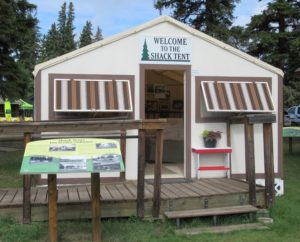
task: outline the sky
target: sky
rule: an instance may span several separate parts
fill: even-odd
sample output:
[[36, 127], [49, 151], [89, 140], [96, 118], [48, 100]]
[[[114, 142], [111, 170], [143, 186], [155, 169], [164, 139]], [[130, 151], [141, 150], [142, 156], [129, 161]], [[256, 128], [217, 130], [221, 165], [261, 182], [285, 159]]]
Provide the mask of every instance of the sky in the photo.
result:
[[[102, 30], [103, 37], [108, 37], [134, 27], [158, 17], [160, 13], [153, 6], [154, 0], [72, 0], [75, 10], [75, 18], [74, 22], [75, 28], [76, 38], [78, 38], [86, 21], [92, 21], [94, 33], [98, 25]], [[43, 34], [47, 33], [52, 23], [57, 22], [58, 14], [65, 0], [29, 0], [29, 2], [37, 5], [37, 17], [39, 21], [40, 32]], [[233, 15], [237, 17], [235, 20], [234, 25], [246, 25], [250, 20], [252, 15], [258, 14], [267, 7], [267, 3], [272, 0], [263, 0], [259, 2], [258, 0], [240, 0]], [[170, 10], [163, 10], [162, 15], [170, 15]], [[71, 1], [70, 0], [66, 0], [67, 4]]]

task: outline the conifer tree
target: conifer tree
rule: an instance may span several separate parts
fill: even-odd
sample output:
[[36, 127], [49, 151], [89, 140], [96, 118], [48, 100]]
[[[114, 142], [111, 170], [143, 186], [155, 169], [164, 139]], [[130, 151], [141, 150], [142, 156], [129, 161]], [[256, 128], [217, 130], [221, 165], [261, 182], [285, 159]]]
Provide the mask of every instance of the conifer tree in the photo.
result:
[[85, 26], [84, 26], [80, 36], [79, 42], [79, 46], [80, 48], [90, 44], [94, 41], [93, 40], [92, 25], [90, 21], [86, 21], [86, 22]]
[[51, 26], [51, 28], [48, 32], [47, 35], [45, 35], [42, 41], [42, 48], [41, 52], [40, 62], [48, 60], [52, 58], [54, 58], [60, 55], [61, 51], [60, 49], [61, 37], [56, 27], [56, 25], [54, 22]]
[[197, 29], [214, 37], [227, 42], [230, 36], [230, 32], [229, 30], [233, 22], [233, 12], [235, 5], [240, 0], [176, 0], [158, 0], [155, 5], [156, 8], [160, 10], [163, 8], [171, 8], [173, 17], [182, 22], [188, 24]]
[[94, 38], [93, 37], [93, 42], [99, 41], [103, 39], [102, 32], [102, 31], [98, 25]]
[[34, 16], [36, 6], [27, 2], [27, 0], [18, 1], [14, 0], [0, 0], [0, 60], [0, 95], [3, 97], [8, 97], [11, 99], [25, 97], [29, 94], [33, 79], [31, 73], [35, 64], [37, 55], [37, 20]]
[[252, 16], [250, 24], [248, 25], [249, 39], [249, 43], [248, 52], [252, 55], [256, 56], [265, 61], [283, 70], [285, 74], [284, 80], [285, 86], [285, 106], [298, 105], [300, 102], [300, 79], [295, 72], [300, 66], [300, 4], [298, 0], [275, 0], [267, 4], [267, 8], [259, 15]]
[[74, 6], [72, 2], [70, 2], [68, 8], [66, 23], [65, 42], [65, 53], [69, 52], [76, 49], [76, 44], [74, 39], [75, 37], [74, 31], [75, 29], [74, 25], [75, 13]]

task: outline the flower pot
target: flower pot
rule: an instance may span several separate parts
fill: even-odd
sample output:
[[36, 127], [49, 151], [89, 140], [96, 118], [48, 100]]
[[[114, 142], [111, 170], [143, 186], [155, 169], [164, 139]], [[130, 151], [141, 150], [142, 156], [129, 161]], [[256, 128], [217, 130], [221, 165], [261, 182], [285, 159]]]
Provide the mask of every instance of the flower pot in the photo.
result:
[[211, 139], [203, 138], [204, 142], [204, 146], [207, 148], [215, 148], [216, 146], [217, 140], [215, 139]]

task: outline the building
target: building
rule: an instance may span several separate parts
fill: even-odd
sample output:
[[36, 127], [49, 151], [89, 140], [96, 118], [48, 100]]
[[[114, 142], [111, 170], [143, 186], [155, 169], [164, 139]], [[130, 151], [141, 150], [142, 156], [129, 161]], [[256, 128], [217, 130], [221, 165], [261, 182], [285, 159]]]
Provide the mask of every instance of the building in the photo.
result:
[[[245, 114], [276, 114], [276, 122], [272, 124], [274, 168], [277, 183], [281, 185], [282, 169], [282, 142], [281, 138], [282, 122], [282, 86], [283, 72], [276, 68], [169, 17], [163, 16], [124, 32], [40, 64], [35, 67], [35, 120], [57, 120], [79, 118], [133, 119], [166, 118], [169, 124], [165, 132], [163, 177], [181, 177], [192, 178], [196, 177], [195, 160], [191, 149], [204, 146], [200, 135], [205, 129], [222, 131], [222, 136], [216, 147], [232, 146], [231, 163], [231, 177], [245, 178], [245, 137], [243, 124], [231, 124], [228, 130], [228, 120], [233, 116]], [[254, 124], [256, 178], [263, 178], [264, 170], [264, 157], [262, 124]], [[126, 162], [126, 179], [137, 179], [137, 141], [130, 138], [127, 142]], [[200, 177], [215, 177], [224, 176], [224, 171], [201, 171]], [[151, 167], [153, 140], [147, 139], [147, 157], [149, 167]], [[223, 162], [219, 154], [206, 159]]]

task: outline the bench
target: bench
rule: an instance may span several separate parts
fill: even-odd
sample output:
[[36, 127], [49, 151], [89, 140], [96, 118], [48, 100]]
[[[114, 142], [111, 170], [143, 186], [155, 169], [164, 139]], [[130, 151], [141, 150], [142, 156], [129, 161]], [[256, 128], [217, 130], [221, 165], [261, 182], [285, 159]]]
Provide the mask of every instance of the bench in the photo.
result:
[[168, 211], [163, 214], [169, 219], [176, 219], [176, 229], [180, 229], [180, 219], [183, 218], [203, 217], [212, 216], [213, 218], [213, 224], [216, 225], [217, 223], [217, 216], [223, 215], [227, 215], [240, 214], [249, 213], [251, 219], [253, 219], [252, 215], [256, 213], [259, 209], [251, 205], [243, 205], [241, 206], [234, 206], [217, 208], [199, 209], [192, 210], [172, 211]]

